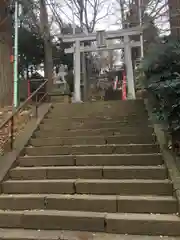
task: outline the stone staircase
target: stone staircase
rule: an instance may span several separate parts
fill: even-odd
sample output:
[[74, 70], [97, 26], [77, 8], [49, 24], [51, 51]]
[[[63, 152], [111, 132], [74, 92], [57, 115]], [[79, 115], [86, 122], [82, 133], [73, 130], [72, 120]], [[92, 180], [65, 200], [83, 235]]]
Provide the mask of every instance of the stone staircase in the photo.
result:
[[[180, 236], [180, 219], [177, 214], [178, 206], [176, 197], [173, 193], [173, 186], [171, 181], [168, 177], [168, 172], [163, 160], [144, 106], [142, 101], [129, 101], [123, 102], [118, 101], [114, 102], [105, 102], [69, 105], [56, 103], [42, 123], [17, 161], [17, 165], [10, 169], [8, 176], [3, 182], [1, 188], [3, 194], [0, 195], [0, 228], [7, 228], [11, 231], [19, 229], [34, 230], [70, 230], [139, 235], [155, 235]], [[2, 231], [0, 230], [0, 240], [2, 235]], [[117, 239], [127, 239], [123, 237]]]

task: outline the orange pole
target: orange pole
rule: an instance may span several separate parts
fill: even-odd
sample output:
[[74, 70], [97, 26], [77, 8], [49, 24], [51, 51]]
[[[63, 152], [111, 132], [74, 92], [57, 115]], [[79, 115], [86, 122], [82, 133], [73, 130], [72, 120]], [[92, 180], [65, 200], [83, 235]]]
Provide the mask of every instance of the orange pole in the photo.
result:
[[125, 71], [123, 71], [123, 75], [122, 86], [122, 100], [126, 100], [127, 99], [126, 86], [126, 78]]
[[30, 84], [30, 80], [28, 80], [28, 99], [30, 97], [31, 93]]

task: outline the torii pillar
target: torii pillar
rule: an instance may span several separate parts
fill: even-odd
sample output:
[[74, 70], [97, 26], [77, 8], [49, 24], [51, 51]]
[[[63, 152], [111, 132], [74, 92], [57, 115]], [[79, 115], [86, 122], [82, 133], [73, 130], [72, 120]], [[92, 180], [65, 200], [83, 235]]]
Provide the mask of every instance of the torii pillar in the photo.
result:
[[75, 43], [74, 61], [74, 98], [76, 103], [81, 102], [81, 74], [80, 57], [80, 41], [78, 40], [76, 40]]
[[125, 43], [124, 51], [125, 57], [124, 57], [126, 69], [126, 75], [128, 90], [128, 99], [134, 99], [136, 98], [134, 82], [134, 77], [132, 61], [131, 48], [129, 38], [129, 36], [124, 36], [124, 45]]

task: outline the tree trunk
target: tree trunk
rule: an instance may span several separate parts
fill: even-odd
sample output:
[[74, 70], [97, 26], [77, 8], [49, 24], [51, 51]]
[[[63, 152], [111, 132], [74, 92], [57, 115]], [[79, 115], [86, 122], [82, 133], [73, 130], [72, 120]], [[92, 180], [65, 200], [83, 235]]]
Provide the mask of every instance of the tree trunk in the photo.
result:
[[44, 66], [45, 70], [45, 76], [48, 80], [48, 92], [50, 92], [52, 91], [53, 83], [53, 67], [52, 50], [52, 44], [51, 39], [49, 26], [48, 21], [48, 17], [45, 0], [40, 0], [40, 12], [41, 30], [41, 34], [42, 34], [44, 38], [44, 42], [45, 60]]
[[178, 0], [170, 0], [168, 1], [169, 5], [169, 13], [170, 19], [171, 33], [174, 38], [180, 39], [180, 1]]
[[8, 13], [7, 5], [7, 1], [0, 1], [0, 105], [1, 107], [9, 105], [12, 105], [12, 99], [13, 79], [13, 65], [10, 60], [12, 53], [12, 34], [11, 17]]

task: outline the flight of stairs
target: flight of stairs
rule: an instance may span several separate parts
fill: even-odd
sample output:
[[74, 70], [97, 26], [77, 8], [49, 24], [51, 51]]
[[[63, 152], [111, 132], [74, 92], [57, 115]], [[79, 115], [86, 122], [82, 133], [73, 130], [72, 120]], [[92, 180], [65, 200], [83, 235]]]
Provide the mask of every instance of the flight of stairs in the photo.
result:
[[0, 228], [46, 230], [71, 230], [141, 235], [157, 235], [180, 236], [180, 219], [177, 214], [178, 206], [176, 198], [173, 194], [173, 186], [168, 176], [168, 172], [164, 163], [146, 111], [142, 101], [117, 101], [115, 102], [105, 102], [81, 104], [62, 104], [56, 103], [33, 136], [21, 157], [17, 161], [17, 165], [9, 171], [9, 175], [1, 185], [2, 193], [0, 197]]

